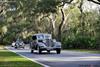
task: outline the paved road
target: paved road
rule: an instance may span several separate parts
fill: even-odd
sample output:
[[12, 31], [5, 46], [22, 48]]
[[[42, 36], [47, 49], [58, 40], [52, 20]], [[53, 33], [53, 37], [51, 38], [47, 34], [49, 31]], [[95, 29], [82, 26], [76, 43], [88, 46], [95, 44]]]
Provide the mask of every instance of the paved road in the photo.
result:
[[29, 58], [36, 61], [49, 66], [52, 67], [100, 67], [100, 54], [94, 54], [83, 52], [69, 51], [62, 50], [61, 54], [56, 54], [55, 50], [54, 52], [53, 50], [49, 55], [47, 52], [43, 52], [43, 54], [38, 54], [38, 53], [36, 50], [35, 53], [31, 54], [33, 53], [30, 53], [30, 49], [15, 49], [12, 47], [7, 47], [8, 49], [14, 52], [16, 52], [16, 53]]

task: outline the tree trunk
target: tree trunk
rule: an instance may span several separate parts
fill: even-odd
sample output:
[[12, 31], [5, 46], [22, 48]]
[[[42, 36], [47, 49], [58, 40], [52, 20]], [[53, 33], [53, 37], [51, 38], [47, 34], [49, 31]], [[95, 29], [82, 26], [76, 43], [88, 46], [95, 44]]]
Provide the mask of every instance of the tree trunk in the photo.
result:
[[55, 33], [56, 29], [55, 24], [55, 19], [53, 18], [53, 14], [52, 17], [47, 17], [49, 18], [52, 29], [51, 31], [52, 37], [56, 38], [55, 37]]
[[65, 18], [63, 9], [59, 10], [61, 11], [62, 19], [58, 29], [58, 41], [62, 42], [61, 41], [62, 29]]
[[83, 26], [85, 26], [84, 19], [83, 14], [84, 16], [82, 5], [83, 7], [83, 1], [85, 0], [81, 0], [80, 4], [79, 9], [81, 13], [80, 17], [80, 21], [81, 31], [82, 37], [84, 34], [85, 27]]
[[97, 1], [93, 0], [87, 0], [94, 3], [100, 5], [100, 0]]
[[52, 22], [51, 20], [52, 28], [52, 35], [55, 39], [55, 33], [56, 29], [55, 24], [55, 19], [53, 15], [52, 16]]

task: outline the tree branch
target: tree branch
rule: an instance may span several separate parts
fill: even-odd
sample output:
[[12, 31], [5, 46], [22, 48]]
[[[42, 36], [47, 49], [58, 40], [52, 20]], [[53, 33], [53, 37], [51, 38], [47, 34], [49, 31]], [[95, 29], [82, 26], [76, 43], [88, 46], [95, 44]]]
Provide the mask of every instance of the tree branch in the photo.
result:
[[100, 5], [100, 0], [99, 2], [97, 1], [91, 0], [87, 0], [90, 1], [96, 4]]
[[68, 4], [72, 3], [73, 0], [67, 1], [62, 0], [61, 3], [62, 1], [62, 5], [59, 6], [63, 6], [67, 3]]
[[68, 1], [70, 2], [64, 2], [70, 4], [73, 0]]

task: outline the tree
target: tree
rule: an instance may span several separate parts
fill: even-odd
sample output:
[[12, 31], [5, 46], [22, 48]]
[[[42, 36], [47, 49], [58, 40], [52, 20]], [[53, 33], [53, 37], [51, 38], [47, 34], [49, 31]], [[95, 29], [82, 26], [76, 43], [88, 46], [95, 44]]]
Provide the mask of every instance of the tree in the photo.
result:
[[[36, 10], [36, 11], [40, 13], [46, 14], [54, 13], [52, 14], [57, 13], [58, 10], [60, 10], [62, 17], [61, 15], [62, 19], [61, 17], [61, 23], [59, 24], [58, 31], [58, 40], [61, 41], [61, 36], [62, 30], [61, 32], [65, 18], [63, 7], [64, 7], [66, 3], [69, 4], [74, 0], [40, 0], [37, 5]], [[54, 23], [53, 25], [54, 22], [52, 20], [52, 26], [54, 29]], [[48, 16], [49, 15], [47, 15], [47, 16]], [[52, 18], [51, 17], [51, 19], [52, 19]]]
[[[4, 27], [2, 26], [7, 26], [7, 30], [8, 29], [6, 34], [5, 34], [2, 36], [2, 38], [0, 34], [0, 38], [1, 37], [0, 40], [1, 39], [4, 39], [1, 41], [0, 42], [9, 43], [14, 39], [12, 38], [23, 37], [21, 38], [26, 37], [28, 37], [31, 31], [31, 34], [33, 34], [35, 30], [35, 26], [36, 26], [34, 21], [35, 17], [34, 18], [34, 13], [33, 8], [34, 10], [35, 6], [37, 0], [28, 0], [30, 1], [22, 0], [12, 0], [14, 1], [10, 1], [4, 2], [6, 1], [2, 2], [4, 1], [0, 2], [1, 7], [3, 4], [4, 7], [1, 8], [5, 8], [2, 10], [0, 10], [1, 14], [0, 12], [0, 16], [2, 14], [4, 16], [4, 20], [2, 23], [0, 20], [0, 25], [1, 27], [0, 28]], [[12, 8], [14, 7], [17, 9], [13, 11]], [[6, 14], [3, 14], [4, 13]]]

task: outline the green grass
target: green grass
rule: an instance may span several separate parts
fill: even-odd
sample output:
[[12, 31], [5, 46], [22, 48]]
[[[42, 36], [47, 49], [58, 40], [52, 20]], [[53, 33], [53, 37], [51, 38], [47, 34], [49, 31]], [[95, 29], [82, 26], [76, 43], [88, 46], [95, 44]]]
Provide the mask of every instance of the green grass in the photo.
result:
[[44, 67], [31, 61], [18, 55], [15, 53], [11, 52], [7, 50], [0, 50], [0, 67]]
[[67, 50], [77, 51], [84, 52], [95, 53], [100, 54], [100, 50], [94, 50], [82, 49], [69, 49]]

